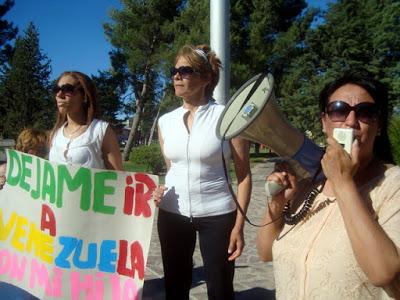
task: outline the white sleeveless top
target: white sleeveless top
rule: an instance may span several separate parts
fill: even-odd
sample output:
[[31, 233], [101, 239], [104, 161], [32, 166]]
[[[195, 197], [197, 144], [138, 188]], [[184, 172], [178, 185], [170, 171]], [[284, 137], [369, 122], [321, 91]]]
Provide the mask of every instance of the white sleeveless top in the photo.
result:
[[[173, 213], [186, 216], [201, 217], [226, 214], [235, 210], [236, 206], [229, 191], [227, 182], [225, 178], [222, 159], [221, 141], [216, 134], [216, 128], [218, 120], [225, 106], [221, 106], [211, 101], [207, 104], [199, 107], [195, 113], [190, 135], [185, 125], [184, 116], [188, 109], [181, 107], [160, 117], [158, 124], [164, 144], [164, 155], [171, 162], [171, 166], [165, 177], [165, 184], [168, 188], [160, 204], [160, 208]], [[228, 167], [231, 153], [229, 143], [224, 140], [223, 144], [226, 163]]]
[[102, 145], [106, 130], [109, 124], [103, 120], [94, 119], [86, 130], [80, 135], [71, 139], [65, 137], [63, 133], [65, 124], [55, 132], [51, 145], [49, 155], [49, 161], [64, 164], [73, 164], [91, 168], [105, 169], [102, 151]]

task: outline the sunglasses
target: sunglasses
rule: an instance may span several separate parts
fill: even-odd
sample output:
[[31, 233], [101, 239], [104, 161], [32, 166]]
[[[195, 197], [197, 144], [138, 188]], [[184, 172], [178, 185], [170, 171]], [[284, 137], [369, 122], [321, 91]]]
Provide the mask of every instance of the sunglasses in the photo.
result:
[[60, 86], [56, 85], [53, 88], [53, 93], [56, 94], [60, 91], [64, 94], [74, 94], [75, 92], [79, 87], [71, 84], [65, 84]]
[[334, 101], [327, 104], [326, 112], [331, 121], [336, 122], [344, 122], [352, 110], [354, 111], [357, 119], [363, 123], [370, 124], [376, 121], [379, 115], [379, 111], [378, 107], [375, 103], [367, 102], [363, 102], [358, 104], [354, 106], [351, 106], [347, 103], [343, 101]]
[[189, 66], [182, 66], [178, 68], [172, 67], [170, 73], [171, 71], [171, 77], [175, 76], [178, 72], [179, 74], [179, 75], [183, 77], [191, 75], [195, 72], [193, 68]]

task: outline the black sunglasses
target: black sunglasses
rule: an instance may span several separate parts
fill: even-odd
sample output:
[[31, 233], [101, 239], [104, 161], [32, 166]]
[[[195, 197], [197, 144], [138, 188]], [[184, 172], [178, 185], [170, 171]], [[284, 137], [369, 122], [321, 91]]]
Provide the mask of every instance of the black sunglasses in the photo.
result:
[[193, 74], [195, 72], [193, 68], [189, 66], [182, 66], [178, 68], [172, 67], [170, 73], [171, 71], [171, 77], [175, 76], [178, 72], [181, 76], [185, 76]]
[[65, 84], [60, 86], [56, 85], [53, 88], [53, 93], [56, 94], [60, 91], [64, 94], [72, 94], [80, 87], [70, 84]]
[[379, 111], [378, 107], [375, 103], [367, 102], [363, 102], [358, 104], [354, 106], [351, 106], [347, 103], [343, 101], [334, 101], [327, 104], [326, 112], [332, 122], [344, 122], [352, 110], [354, 111], [357, 119], [363, 123], [370, 124], [376, 121], [379, 115]]

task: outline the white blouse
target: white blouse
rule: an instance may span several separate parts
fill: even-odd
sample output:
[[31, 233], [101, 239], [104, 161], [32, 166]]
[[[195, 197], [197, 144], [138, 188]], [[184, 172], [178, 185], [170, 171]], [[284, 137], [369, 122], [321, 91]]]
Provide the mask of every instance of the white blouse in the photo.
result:
[[65, 124], [56, 131], [54, 135], [50, 149], [49, 156], [49, 161], [64, 164], [73, 164], [91, 168], [105, 169], [102, 151], [102, 145], [108, 124], [107, 122], [98, 119], [94, 119], [84, 133], [74, 138], [68, 138], [63, 135]]
[[[201, 217], [225, 214], [235, 210], [236, 206], [229, 191], [223, 168], [221, 143], [216, 134], [216, 125], [224, 107], [211, 101], [207, 104], [199, 107], [194, 116], [191, 132], [189, 133], [184, 122], [184, 116], [188, 109], [181, 107], [164, 115], [158, 121], [163, 143], [164, 156], [172, 163], [165, 179], [165, 184], [168, 189], [165, 194], [160, 206], [164, 210], [189, 217]], [[223, 145], [226, 164], [229, 168], [229, 159], [231, 154], [229, 142], [225, 141]]]

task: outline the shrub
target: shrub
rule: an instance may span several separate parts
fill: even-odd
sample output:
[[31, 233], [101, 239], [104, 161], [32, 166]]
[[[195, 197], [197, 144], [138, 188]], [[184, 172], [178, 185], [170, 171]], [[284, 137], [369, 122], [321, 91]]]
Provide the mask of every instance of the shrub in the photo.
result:
[[149, 172], [153, 174], [160, 175], [165, 172], [165, 162], [159, 144], [154, 143], [150, 145], [142, 145], [134, 148], [130, 156], [130, 161], [135, 165], [140, 165], [145, 166], [147, 172]]
[[400, 117], [393, 117], [390, 122], [389, 124], [388, 131], [389, 139], [391, 144], [391, 148], [393, 157], [394, 160], [397, 165], [400, 165]]

